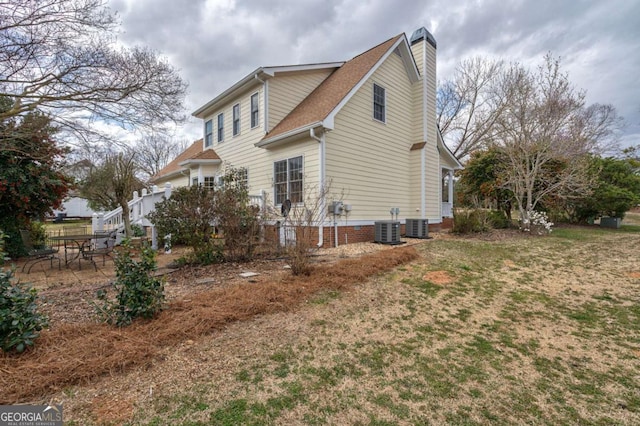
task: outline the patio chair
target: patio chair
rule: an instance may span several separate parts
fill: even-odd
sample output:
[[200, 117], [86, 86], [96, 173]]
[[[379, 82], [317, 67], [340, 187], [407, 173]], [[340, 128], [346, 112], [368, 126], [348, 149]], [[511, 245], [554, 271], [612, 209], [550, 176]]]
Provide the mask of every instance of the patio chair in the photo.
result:
[[82, 248], [81, 253], [83, 259], [91, 262], [97, 272], [97, 265], [93, 258], [95, 257], [102, 256], [103, 262], [103, 267], [106, 263], [105, 262], [107, 256], [111, 257], [111, 254], [114, 249], [116, 241], [116, 230], [112, 231], [96, 231], [90, 242]]
[[31, 240], [31, 236], [29, 230], [20, 230], [20, 233], [23, 244], [28, 253], [28, 258], [22, 268], [23, 273], [28, 265], [29, 267], [26, 273], [30, 273], [30, 271], [34, 265], [43, 261], [49, 260], [52, 268], [53, 268], [53, 261], [55, 258], [58, 262], [58, 268], [61, 269], [61, 263], [60, 259], [57, 255], [58, 249], [48, 244], [46, 239], [43, 247], [35, 248]]

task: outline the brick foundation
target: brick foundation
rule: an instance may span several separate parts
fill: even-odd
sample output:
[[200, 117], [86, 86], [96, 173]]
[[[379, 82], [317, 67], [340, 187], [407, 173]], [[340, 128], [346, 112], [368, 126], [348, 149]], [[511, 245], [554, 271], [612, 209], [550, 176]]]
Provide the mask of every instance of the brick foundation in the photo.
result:
[[[350, 243], [367, 242], [374, 242], [374, 224], [370, 225], [348, 226], [338, 225], [338, 245], [342, 245]], [[323, 229], [323, 246], [328, 247], [335, 246], [335, 230], [333, 226], [325, 226]], [[269, 241], [276, 243], [279, 241], [278, 230], [276, 226], [270, 225], [265, 227], [265, 238]], [[429, 224], [429, 232], [439, 232], [443, 229], [451, 229], [453, 221], [449, 218], [443, 218], [443, 224]], [[318, 240], [318, 227], [313, 227], [306, 231], [306, 236], [313, 245], [317, 244]], [[405, 235], [405, 225], [401, 224], [400, 232], [402, 237]]]

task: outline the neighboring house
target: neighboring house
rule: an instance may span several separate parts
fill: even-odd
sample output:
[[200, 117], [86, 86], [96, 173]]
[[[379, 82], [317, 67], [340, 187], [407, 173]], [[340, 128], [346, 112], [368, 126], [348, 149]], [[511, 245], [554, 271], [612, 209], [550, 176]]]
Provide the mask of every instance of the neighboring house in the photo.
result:
[[[391, 219], [390, 209], [399, 208], [398, 219], [402, 222], [408, 218], [428, 219], [431, 226], [439, 226], [451, 213], [453, 171], [462, 167], [443, 142], [436, 123], [436, 41], [425, 28], [419, 28], [408, 41], [404, 33], [396, 36], [345, 62], [340, 62], [259, 68], [195, 111], [193, 115], [203, 120], [203, 139], [196, 142], [153, 178], [158, 187], [169, 181], [175, 186], [194, 184], [213, 185], [226, 165], [246, 169], [249, 192], [254, 195], [265, 191], [270, 201], [278, 207], [288, 199], [294, 206], [309, 196], [304, 192], [323, 183], [330, 183], [332, 193], [351, 206], [350, 214], [339, 216], [339, 243], [373, 240], [373, 225], [375, 221]], [[332, 245], [334, 217], [328, 214], [323, 223], [317, 223], [319, 241]], [[442, 198], [444, 178], [447, 184], [446, 203]], [[324, 200], [326, 206], [331, 205], [333, 198]]]

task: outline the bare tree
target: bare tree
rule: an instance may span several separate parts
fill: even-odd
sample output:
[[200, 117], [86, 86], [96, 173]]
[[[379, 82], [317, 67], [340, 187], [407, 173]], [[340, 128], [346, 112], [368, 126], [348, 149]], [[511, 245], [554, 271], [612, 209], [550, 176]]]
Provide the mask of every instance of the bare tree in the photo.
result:
[[187, 140], [177, 141], [166, 135], [162, 134], [151, 134], [143, 137], [137, 141], [134, 147], [137, 162], [141, 170], [145, 175], [147, 179], [158, 174], [167, 164], [175, 158], [187, 148]]
[[506, 94], [505, 106], [498, 121], [499, 146], [509, 159], [504, 170], [505, 187], [513, 191], [519, 211], [521, 224], [529, 224], [536, 207], [546, 196], [569, 197], [573, 194], [584, 194], [591, 190], [592, 184], [588, 170], [588, 154], [599, 152], [609, 142], [619, 121], [614, 107], [598, 105], [585, 106], [585, 94], [572, 86], [566, 73], [561, 72], [559, 61], [547, 55], [542, 66], [535, 72], [531, 72], [518, 65], [512, 65], [504, 75], [502, 92]]
[[[22, 115], [37, 109], [51, 116], [56, 126], [62, 131], [69, 131], [82, 139], [100, 134], [91, 124], [97, 120], [114, 123], [128, 129], [143, 127], [154, 127], [166, 122], [178, 122], [183, 120], [183, 101], [187, 85], [172, 66], [155, 52], [143, 47], [123, 48], [117, 46], [115, 32], [119, 24], [107, 6], [108, 0], [14, 0], [0, 2], [0, 97], [12, 98], [13, 104], [0, 112], [0, 121]], [[10, 147], [10, 135], [4, 135], [1, 148]]]
[[327, 183], [316, 185], [312, 184], [304, 186], [304, 198], [301, 203], [290, 205], [290, 209], [285, 206], [282, 210], [283, 215], [276, 215], [281, 217], [281, 225], [284, 238], [284, 251], [288, 258], [289, 265], [294, 275], [308, 275], [311, 271], [311, 257], [318, 249], [318, 226], [323, 226], [328, 213], [329, 200], [342, 201], [344, 197], [344, 191], [338, 195], [332, 192], [332, 183], [330, 179]]
[[128, 203], [134, 191], [143, 188], [143, 183], [137, 177], [138, 168], [135, 159], [135, 155], [132, 150], [110, 154], [105, 158], [103, 163], [95, 167], [90, 173], [81, 189], [81, 194], [88, 199], [92, 208], [99, 209], [112, 209], [122, 207], [126, 237], [132, 236], [129, 207]]
[[458, 66], [453, 78], [442, 83], [439, 88], [437, 102], [437, 121], [444, 138], [457, 158], [463, 160], [474, 151], [484, 148], [493, 141], [498, 130], [496, 124], [504, 108], [505, 95], [500, 89], [500, 79], [506, 65], [501, 61], [494, 61], [484, 58], [476, 57], [462, 61]]

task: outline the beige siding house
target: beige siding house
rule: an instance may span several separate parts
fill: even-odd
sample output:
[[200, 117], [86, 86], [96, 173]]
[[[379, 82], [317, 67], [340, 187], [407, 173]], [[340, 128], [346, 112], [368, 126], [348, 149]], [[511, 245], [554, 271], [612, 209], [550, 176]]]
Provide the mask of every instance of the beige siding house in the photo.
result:
[[428, 219], [430, 227], [439, 227], [451, 214], [453, 171], [462, 167], [443, 143], [436, 122], [436, 41], [424, 27], [414, 32], [410, 40], [402, 33], [345, 62], [259, 68], [195, 111], [193, 115], [203, 120], [203, 139], [196, 142], [155, 177], [155, 183], [160, 185], [170, 181], [173, 186], [197, 184], [213, 185], [226, 166], [241, 167], [247, 170], [247, 182], [251, 194], [264, 194], [277, 208], [288, 199], [293, 205], [302, 203], [311, 189], [330, 183], [331, 193], [323, 202], [327, 206], [338, 199], [351, 207], [350, 213], [338, 216], [328, 215], [317, 223], [319, 244], [329, 244], [373, 240], [374, 222], [391, 219], [390, 210], [400, 211], [396, 218], [402, 223], [407, 219]]

